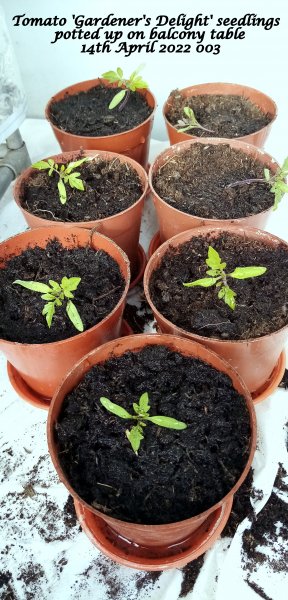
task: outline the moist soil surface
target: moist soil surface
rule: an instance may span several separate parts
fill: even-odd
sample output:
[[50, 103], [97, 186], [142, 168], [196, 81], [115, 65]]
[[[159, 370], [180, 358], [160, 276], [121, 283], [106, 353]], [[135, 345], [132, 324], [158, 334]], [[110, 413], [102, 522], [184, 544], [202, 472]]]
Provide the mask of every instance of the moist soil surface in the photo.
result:
[[80, 92], [76, 94], [68, 94], [61, 100], [53, 102], [50, 109], [50, 116], [52, 123], [61, 129], [75, 135], [90, 137], [94, 137], [107, 136], [121, 133], [132, 129], [146, 120], [152, 112], [152, 108], [148, 104], [144, 96], [138, 92], [133, 92], [129, 93], [128, 101], [122, 109], [122, 103], [113, 109], [108, 108], [112, 99], [119, 90], [100, 85], [92, 88], [86, 92]]
[[66, 302], [56, 308], [50, 329], [46, 323], [46, 318], [41, 314], [46, 301], [41, 298], [41, 294], [31, 291], [13, 283], [17, 279], [28, 281], [35, 281], [48, 284], [50, 279], [61, 283], [62, 277], [82, 277], [74, 296], [73, 301], [81, 317], [84, 327], [84, 331], [95, 325], [107, 316], [119, 301], [125, 287], [125, 282], [116, 261], [105, 252], [101, 250], [95, 251], [88, 247], [66, 250], [56, 238], [48, 243], [45, 250], [38, 247], [27, 249], [19, 255], [7, 260], [4, 268], [0, 268], [0, 307], [1, 311], [0, 338], [11, 341], [26, 343], [44, 343], [53, 342], [71, 337], [78, 333], [66, 313]]
[[39, 217], [51, 220], [68, 221], [74, 222], [98, 220], [120, 213], [135, 203], [141, 196], [143, 192], [143, 187], [136, 171], [127, 163], [122, 163], [117, 159], [107, 161], [98, 158], [95, 150], [96, 159], [82, 164], [76, 171], [81, 173], [81, 178], [84, 184], [84, 191], [72, 188], [66, 183], [67, 200], [65, 204], [61, 204], [57, 185], [60, 178], [54, 171], [50, 177], [46, 171], [35, 171], [28, 181], [23, 182], [20, 201], [22, 206], [31, 213]]
[[272, 116], [264, 113], [248, 99], [239, 95], [219, 95], [207, 94], [192, 96], [189, 98], [185, 98], [178, 89], [170, 94], [169, 102], [171, 105], [166, 114], [168, 120], [175, 128], [178, 124], [178, 121], [183, 119], [184, 116], [183, 111], [184, 107], [188, 106], [193, 109], [196, 119], [201, 126], [211, 130], [211, 133], [198, 128], [193, 128], [185, 132], [191, 135], [199, 137], [222, 137], [233, 138], [242, 137], [258, 131], [270, 123]]
[[[149, 288], [152, 301], [160, 313], [174, 324], [185, 330], [206, 337], [235, 340], [257, 338], [279, 330], [288, 323], [288, 250], [284, 243], [275, 248], [266, 246], [263, 242], [246, 240], [242, 237], [222, 232], [221, 237], [216, 238], [211, 235], [194, 237], [177, 248], [170, 246], [157, 269], [152, 273]], [[206, 273], [208, 268], [205, 261], [208, 255], [208, 249], [210, 245], [218, 252], [223, 262], [227, 262], [226, 273], [232, 272], [236, 267], [257, 266], [267, 267], [267, 271], [263, 275], [244, 280], [228, 278], [228, 284], [237, 295], [235, 311], [231, 309], [222, 299], [218, 299], [218, 290], [214, 285], [207, 288], [198, 286], [187, 288], [182, 284], [208, 277]]]
[[[186, 519], [202, 512], [214, 505], [228, 493], [239, 478], [246, 464], [249, 452], [250, 428], [249, 414], [243, 397], [235, 391], [228, 377], [200, 361], [171, 351], [163, 346], [148, 346], [139, 352], [127, 352], [121, 357], [112, 357], [104, 363], [94, 366], [73, 391], [65, 399], [55, 431], [59, 452], [59, 459], [71, 485], [84, 500], [99, 510], [122, 520], [146, 524], [164, 524]], [[173, 417], [187, 424], [187, 429], [180, 431], [159, 427], [151, 423], [145, 427], [144, 436], [137, 456], [133, 451], [124, 431], [131, 427], [131, 421], [113, 415], [100, 404], [100, 397], [104, 396], [131, 412], [133, 402], [138, 402], [140, 395], [148, 391], [152, 415], [163, 415]]]
[[[158, 195], [171, 206], [185, 213], [203, 218], [216, 219], [232, 219], [241, 218], [260, 213], [270, 208], [274, 202], [274, 195], [270, 190], [270, 186], [267, 182], [239, 183], [251, 179], [264, 179], [264, 165], [240, 150], [233, 149], [227, 144], [212, 145], [199, 143], [194, 143], [186, 150], [167, 160], [153, 177], [153, 186]], [[236, 186], [228, 187], [237, 182]]]

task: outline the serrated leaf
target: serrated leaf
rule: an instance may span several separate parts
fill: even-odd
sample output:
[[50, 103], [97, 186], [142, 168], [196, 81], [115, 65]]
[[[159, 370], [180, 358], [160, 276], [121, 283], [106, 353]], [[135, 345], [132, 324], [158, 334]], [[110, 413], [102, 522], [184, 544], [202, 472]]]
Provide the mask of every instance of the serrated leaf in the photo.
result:
[[69, 162], [65, 170], [67, 174], [70, 174], [72, 170], [73, 170], [84, 163], [90, 161], [92, 157], [85, 157], [76, 161]]
[[67, 195], [66, 190], [64, 183], [62, 179], [59, 179], [57, 186], [58, 186], [59, 196], [61, 204], [65, 204], [67, 199]]
[[109, 105], [109, 108], [110, 110], [114, 108], [121, 102], [125, 95], [127, 91], [128, 90], [122, 90], [116, 94], [112, 99]]
[[41, 299], [46, 300], [53, 300], [53, 301], [55, 300], [55, 296], [54, 295], [49, 293], [46, 293], [41, 295]]
[[15, 280], [12, 284], [17, 284], [29, 290], [41, 293], [47, 293], [51, 292], [51, 290], [49, 286], [43, 283], [35, 282], [36, 281], [31, 281]]
[[54, 291], [60, 291], [61, 289], [60, 285], [55, 281], [53, 280], [49, 280], [49, 284]]
[[53, 317], [55, 313], [55, 306], [54, 302], [48, 302], [44, 307], [42, 313], [43, 316], [47, 315], [46, 316], [46, 321], [49, 328], [51, 327]]
[[231, 273], [229, 273], [229, 276], [233, 278], [242, 280], [255, 277], [260, 276], [265, 273], [267, 269], [264, 267], [257, 267], [252, 266], [250, 267], [238, 267]]
[[235, 298], [237, 294], [230, 288], [227, 286], [223, 286], [224, 294], [224, 302], [233, 310], [234, 310], [236, 305]]
[[79, 177], [80, 173], [76, 173], [74, 174], [72, 173], [69, 177], [68, 182], [69, 180], [69, 185], [73, 188], [77, 189], [81, 191], [84, 191], [84, 184], [82, 179], [79, 179]]
[[66, 291], [75, 291], [78, 287], [79, 283], [81, 282], [81, 278], [79, 277], [74, 277], [68, 278], [65, 276], [62, 278], [61, 285], [62, 288], [65, 294]]
[[210, 269], [206, 271], [206, 274], [213, 277], [217, 277], [220, 276], [220, 270], [218, 269]]
[[133, 403], [133, 408], [136, 414], [138, 414], [142, 411], [140, 411], [140, 407], [137, 403]]
[[119, 79], [119, 77], [117, 73], [113, 71], [108, 71], [104, 73], [100, 76], [102, 77], [111, 83], [117, 82]]
[[211, 277], [207, 278], [205, 278], [197, 280], [192, 282], [184, 283], [182, 284], [186, 287], [194, 287], [198, 286], [205, 287], [205, 288], [210, 287], [216, 283], [217, 282], [219, 278]]
[[[222, 260], [218, 252], [211, 246], [209, 246], [208, 251], [208, 258], [206, 259], [206, 263], [210, 268], [215, 269], [221, 269], [222, 267]], [[226, 267], [226, 265], [224, 262], [223, 265], [224, 263]]]
[[56, 167], [54, 168], [58, 169], [58, 166], [52, 158], [49, 158], [48, 161], [47, 161], [51, 168], [52, 167]]
[[129, 419], [133, 418], [124, 408], [112, 402], [107, 398], [101, 396], [100, 401], [100, 402], [104, 408], [113, 414], [114, 414], [124, 419]]
[[31, 165], [33, 169], [34, 168], [40, 170], [45, 170], [50, 169], [50, 166], [48, 162], [47, 161], [43, 161], [41, 160]]
[[126, 435], [130, 443], [135, 454], [138, 454], [138, 452], [141, 442], [144, 438], [143, 434], [142, 433], [142, 427], [139, 425], [135, 425], [137, 426], [133, 426], [131, 430], [126, 430]]
[[150, 408], [149, 403], [149, 397], [147, 391], [140, 396], [139, 403], [139, 405], [141, 413], [148, 413]]
[[69, 318], [74, 326], [79, 332], [83, 332], [84, 328], [84, 326], [82, 320], [76, 307], [73, 302], [70, 299], [67, 303], [66, 308], [66, 312]]
[[160, 416], [151, 416], [153, 417], [148, 417], [145, 419], [159, 426], [172, 429], [178, 430], [182, 430], [187, 428], [187, 425], [183, 422], [182, 422], [170, 417]]

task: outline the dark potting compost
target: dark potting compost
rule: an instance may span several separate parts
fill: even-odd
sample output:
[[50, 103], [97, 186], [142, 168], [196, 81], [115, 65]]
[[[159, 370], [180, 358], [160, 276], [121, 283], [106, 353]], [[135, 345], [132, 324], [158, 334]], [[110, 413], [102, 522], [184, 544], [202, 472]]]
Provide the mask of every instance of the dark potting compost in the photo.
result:
[[66, 302], [61, 306], [57, 306], [50, 329], [47, 325], [46, 320], [42, 313], [45, 302], [41, 297], [40, 293], [33, 292], [13, 283], [17, 279], [28, 281], [35, 281], [48, 284], [51, 279], [61, 284], [62, 277], [82, 277], [72, 300], [77, 308], [84, 325], [84, 331], [95, 325], [110, 313], [119, 301], [125, 287], [125, 282], [116, 261], [105, 252], [101, 250], [96, 251], [89, 247], [83, 248], [65, 249], [56, 238], [48, 243], [45, 250], [39, 247], [29, 248], [20, 254], [7, 260], [0, 268], [0, 308], [1, 312], [0, 337], [7, 340], [24, 343], [44, 343], [53, 342], [71, 337], [78, 333], [66, 313]]
[[249, 179], [264, 179], [264, 165], [241, 150], [232, 149], [228, 144], [208, 145], [200, 143], [194, 143], [186, 150], [168, 159], [153, 177], [153, 186], [158, 195], [171, 206], [185, 213], [204, 218], [215, 219], [232, 219], [241, 218], [260, 213], [270, 208], [274, 202], [274, 196], [267, 182], [257, 182], [237, 185], [229, 188], [230, 184]]
[[222, 95], [206, 94], [186, 97], [178, 90], [174, 90], [171, 94], [169, 100], [169, 106], [166, 116], [168, 120], [173, 126], [177, 126], [179, 120], [183, 120], [183, 109], [187, 106], [192, 109], [199, 124], [208, 129], [212, 130], [213, 133], [194, 128], [187, 131], [186, 133], [199, 137], [222, 137], [233, 138], [242, 137], [258, 131], [269, 124], [271, 120], [271, 115], [263, 113], [259, 107], [243, 96], [237, 95]]
[[50, 116], [52, 123], [61, 129], [75, 135], [90, 137], [97, 137], [118, 134], [132, 129], [146, 120], [152, 112], [152, 108], [148, 104], [144, 96], [138, 92], [130, 93], [128, 100], [123, 108], [119, 105], [113, 109], [108, 108], [112, 99], [116, 94], [118, 90], [114, 88], [98, 85], [85, 92], [83, 91], [76, 94], [69, 94], [68, 92], [64, 98], [51, 104], [50, 112]]
[[[186, 357], [163, 346], [148, 346], [139, 352], [127, 352], [120, 357], [114, 357], [94, 367], [65, 399], [55, 429], [60, 461], [70, 483], [81, 498], [100, 511], [125, 521], [146, 524], [165, 524], [189, 518], [206, 510], [223, 498], [238, 480], [246, 464], [249, 452], [250, 428], [249, 414], [243, 397], [232, 387], [231, 380], [224, 374], [196, 359]], [[129, 411], [144, 391], [148, 391], [151, 407], [150, 414], [170, 416], [187, 423], [187, 429], [179, 431], [147, 424], [138, 455], [134, 452], [124, 433], [132, 422], [109, 413], [100, 403], [100, 397], [104, 396]]]
[[23, 183], [21, 204], [24, 208], [38, 217], [55, 220], [76, 222], [97, 220], [117, 214], [133, 205], [141, 196], [143, 192], [143, 187], [136, 171], [127, 163], [122, 163], [118, 159], [110, 160], [97, 159], [97, 154], [95, 150], [96, 159], [82, 164], [77, 170], [84, 185], [84, 191], [72, 188], [66, 183], [67, 200], [65, 204], [61, 204], [57, 185], [59, 180], [59, 176], [54, 171], [50, 177], [46, 171], [35, 171], [31, 177]]
[[[207, 337], [238, 340], [256, 338], [272, 333], [288, 324], [288, 250], [284, 243], [275, 248], [266, 245], [259, 240], [255, 241], [223, 232], [217, 239], [211, 235], [194, 237], [177, 248], [170, 247], [156, 270], [152, 273], [150, 283], [150, 294], [153, 302], [160, 313], [174, 324], [187, 331]], [[186, 288], [183, 283], [207, 277], [206, 272], [208, 268], [205, 262], [210, 244], [218, 252], [222, 260], [227, 263], [226, 273], [232, 272], [236, 267], [261, 266], [268, 268], [264, 275], [243, 280], [229, 278], [228, 283], [236, 294], [236, 306], [234, 311], [218, 297], [218, 290], [215, 286], [207, 288], [197, 287]]]

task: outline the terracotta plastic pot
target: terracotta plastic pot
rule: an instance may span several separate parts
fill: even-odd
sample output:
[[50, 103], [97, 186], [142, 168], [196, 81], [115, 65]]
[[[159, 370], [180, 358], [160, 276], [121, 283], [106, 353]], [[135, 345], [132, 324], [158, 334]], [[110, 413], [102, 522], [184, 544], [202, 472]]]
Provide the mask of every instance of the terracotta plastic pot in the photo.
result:
[[[107, 341], [119, 337], [123, 312], [130, 281], [130, 272], [128, 259], [121, 249], [113, 242], [101, 234], [96, 233], [92, 234], [88, 229], [79, 228], [62, 229], [58, 227], [45, 227], [25, 232], [8, 239], [0, 244], [0, 262], [5, 261], [20, 254], [25, 250], [37, 246], [44, 248], [51, 239], [57, 238], [65, 248], [76, 248], [89, 246], [96, 250], [101, 249], [107, 252], [118, 264], [126, 283], [122, 296], [112, 312], [100, 322], [89, 329], [70, 338], [56, 342], [41, 344], [29, 344], [0, 340], [0, 349], [27, 385], [35, 392], [45, 398], [51, 398], [61, 380], [76, 362], [88, 352]], [[2, 262], [1, 268], [5, 267]]]
[[[271, 127], [277, 116], [277, 107], [275, 103], [270, 97], [258, 90], [244, 85], [229, 83], [222, 83], [208, 83], [192, 86], [179, 90], [182, 95], [186, 97], [196, 96], [208, 94], [213, 95], [234, 95], [241, 96], [248, 99], [264, 113], [270, 115], [271, 119], [268, 125], [253, 133], [237, 138], [238, 139], [256, 146], [262, 148], [270, 132]], [[169, 97], [163, 108], [163, 113], [168, 134], [171, 145], [195, 137], [185, 132], [179, 132], [176, 127], [169, 122], [166, 116], [171, 101]]]
[[150, 143], [150, 139], [156, 105], [156, 100], [153, 94], [146, 89], [136, 91], [144, 96], [149, 106], [153, 109], [151, 115], [142, 123], [130, 130], [117, 134], [106, 136], [92, 137], [88, 137], [72, 134], [57, 127], [51, 120], [51, 105], [55, 102], [61, 100], [67, 95], [74, 95], [80, 92], [85, 92], [94, 87], [103, 84], [109, 87], [117, 87], [116, 84], [111, 84], [103, 79], [98, 78], [92, 80], [84, 81], [70, 86], [60, 91], [48, 101], [45, 111], [45, 115], [51, 126], [55, 136], [63, 151], [79, 150], [81, 148], [92, 150], [104, 150], [116, 152], [132, 158], [139, 163], [145, 168], [147, 166]]
[[[126, 163], [137, 172], [141, 182], [142, 188], [142, 194], [136, 202], [124, 211], [106, 218], [90, 221], [75, 222], [75, 223], [45, 219], [37, 216], [23, 208], [21, 204], [24, 184], [35, 174], [35, 170], [31, 167], [25, 169], [17, 179], [15, 183], [13, 192], [15, 200], [30, 228], [47, 226], [64, 227], [71, 228], [71, 226], [79, 227], [83, 227], [87, 229], [94, 229], [112, 239], [127, 254], [132, 266], [132, 271], [137, 267], [138, 261], [138, 249], [142, 212], [144, 204], [144, 200], [148, 191], [148, 179], [145, 170], [134, 160], [112, 152], [101, 151], [97, 152], [89, 151], [85, 151], [83, 155], [99, 157], [104, 160], [112, 160], [117, 158], [121, 163]], [[74, 160], [79, 154], [79, 150], [78, 151], [64, 153], [50, 157], [60, 164], [66, 163]], [[83, 193], [83, 202], [85, 198], [85, 190]]]
[[202, 336], [187, 331], [179, 327], [168, 320], [158, 311], [151, 298], [149, 286], [152, 273], [159, 266], [163, 256], [170, 247], [177, 247], [188, 241], [193, 237], [212, 235], [218, 237], [224, 232], [235, 234], [247, 239], [262, 241], [271, 247], [276, 248], [281, 244], [286, 244], [288, 251], [288, 244], [272, 234], [252, 228], [245, 229], [226, 225], [228, 226], [215, 228], [203, 227], [181, 233], [160, 246], [149, 260], [144, 276], [144, 293], [162, 333], [167, 333], [182, 336], [199, 342], [215, 352], [233, 366], [245, 382], [250, 392], [258, 396], [258, 390], [264, 389], [266, 384], [270, 384], [271, 375], [279, 360], [288, 336], [288, 325], [273, 333], [257, 338], [245, 340], [224, 340]]
[[244, 142], [237, 140], [229, 140], [225, 138], [195, 138], [174, 145], [170, 147], [157, 156], [150, 168], [149, 175], [149, 184], [151, 191], [159, 222], [160, 236], [161, 241], [163, 242], [181, 232], [197, 227], [205, 225], [212, 227], [225, 226], [228, 224], [232, 224], [236, 226], [264, 228], [272, 211], [273, 203], [273, 198], [271, 195], [272, 201], [271, 208], [260, 213], [245, 217], [236, 219], [215, 219], [203, 218], [185, 213], [175, 208], [166, 202], [158, 195], [153, 186], [153, 178], [162, 166], [174, 156], [186, 151], [192, 144], [199, 143], [205, 145], [209, 144], [214, 145], [225, 144], [236, 150], [239, 150], [263, 164], [263, 171], [265, 166], [270, 169], [271, 173], [275, 173], [279, 167], [278, 163], [268, 154], [262, 150]]
[[[144, 547], [147, 553], [152, 551], [155, 557], [171, 546], [185, 540], [199, 528], [210, 516], [230, 499], [243, 482], [249, 471], [252, 461], [256, 443], [256, 423], [254, 409], [251, 397], [244, 383], [232, 367], [215, 354], [201, 345], [190, 340], [173, 336], [151, 334], [147, 334], [131, 336], [113, 341], [95, 350], [81, 360], [66, 377], [53, 397], [49, 412], [47, 427], [49, 450], [55, 467], [60, 478], [74, 498], [81, 506], [102, 519], [114, 535]], [[251, 430], [251, 435], [249, 455], [245, 468], [239, 479], [227, 495], [216, 504], [204, 512], [192, 518], [166, 525], [144, 525], [125, 522], [102, 513], [88, 504], [78, 495], [70, 484], [60, 464], [54, 432], [54, 428], [61, 410], [62, 404], [66, 396], [82, 379], [87, 372], [96, 364], [101, 363], [113, 356], [120, 356], [127, 351], [137, 352], [147, 345], [164, 345], [173, 351], [202, 360], [228, 375], [231, 379], [236, 390], [245, 397], [250, 416]], [[137, 564], [132, 564], [136, 568], [144, 568], [140, 557]], [[216, 539], [212, 533], [210, 546]], [[205, 532], [202, 531], [202, 543], [205, 538]], [[170, 551], [170, 561], [173, 553], [173, 547]]]

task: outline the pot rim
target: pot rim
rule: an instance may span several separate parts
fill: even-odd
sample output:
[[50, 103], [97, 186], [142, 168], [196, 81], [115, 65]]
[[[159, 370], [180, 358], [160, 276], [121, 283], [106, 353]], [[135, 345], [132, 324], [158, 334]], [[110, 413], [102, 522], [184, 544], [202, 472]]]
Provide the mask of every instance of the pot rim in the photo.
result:
[[[164, 200], [156, 191], [153, 185], [153, 177], [159, 171], [158, 162], [166, 156], [180, 154], [190, 147], [191, 145], [196, 143], [216, 145], [228, 145], [232, 148], [238, 149], [241, 151], [247, 156], [253, 155], [253, 152], [267, 158], [273, 165], [275, 162], [275, 172], [280, 166], [276, 159], [265, 151], [242, 140], [238, 140], [233, 138], [220, 138], [219, 137], [199, 138], [195, 137], [190, 140], [185, 140], [171, 146], [170, 146], [157, 155], [150, 167], [148, 177], [148, 181], [151, 192], [157, 199], [161, 203], [179, 213], [198, 220], [203, 224], [203, 220], [211, 227], [226, 221], [228, 225], [232, 221], [240, 226], [242, 221], [258, 215], [263, 215], [271, 211], [273, 207], [273, 202], [268, 209], [254, 214], [235, 218], [232, 217], [227, 219], [221, 218], [216, 219], [203, 217], [185, 212], [173, 206]], [[251, 152], [246, 153], [243, 147], [244, 146], [251, 150]]]
[[[260, 133], [273, 124], [276, 119], [278, 115], [278, 108], [276, 103], [271, 97], [260, 90], [256, 88], [243, 84], [224, 82], [206, 82], [208, 83], [203, 83], [189, 86], [179, 89], [179, 92], [184, 92], [196, 89], [200, 93], [192, 94], [190, 96], [195, 96], [200, 95], [201, 91], [200, 88], [208, 87], [209, 88], [213, 86], [219, 86], [220, 89], [218, 95], [224, 95], [223, 93], [221, 94], [221, 89], [225, 89], [226, 86], [232, 87], [236, 90], [243, 89], [260, 94], [262, 98], [264, 97], [272, 104], [273, 108], [273, 114], [272, 118], [267, 125], [250, 133], [243, 136], [239, 136], [239, 138], [224, 138], [227, 139], [244, 139], [249, 136]], [[166, 114], [171, 93], [163, 105], [162, 113], [165, 121], [165, 124], [178, 131], [176, 127], [168, 120]], [[212, 95], [212, 93], [206, 92], [206, 94], [203, 90], [203, 95]], [[237, 94], [231, 94], [245, 97], [243, 93]], [[194, 136], [186, 132], [184, 132], [192, 138], [196, 136]], [[216, 95], [216, 92], [213, 93]]]
[[[88, 221], [77, 221], [71, 222], [71, 226], [79, 227], [81, 223], [81, 227], [93, 228], [97, 222], [101, 226], [101, 223], [109, 221], [132, 210], [137, 205], [141, 203], [145, 198], [149, 190], [148, 175], [143, 167], [133, 159], [124, 155], [106, 150], [88, 150], [84, 149], [82, 153], [86, 156], [92, 156], [96, 159], [100, 154], [100, 157], [104, 155], [104, 161], [106, 156], [108, 160], [110, 156], [112, 161], [117, 158], [123, 163], [128, 163], [136, 172], [141, 182], [142, 190], [141, 196], [129, 207], [113, 215], [100, 219], [96, 219]], [[59, 227], [60, 224], [70, 225], [70, 221], [47, 219], [40, 217], [22, 206], [20, 195], [21, 195], [21, 187], [24, 182], [30, 180], [32, 175], [36, 170], [31, 166], [25, 169], [17, 178], [13, 186], [13, 194], [15, 202], [24, 214], [29, 215], [47, 222], [55, 224]], [[58, 159], [64, 157], [69, 161], [73, 156], [78, 154], [80, 150], [73, 150], [71, 151], [64, 152], [40, 159], [41, 160], [46, 160], [50, 158], [58, 160], [59, 164], [63, 164], [67, 161], [62, 162]]]
[[[127, 295], [130, 283], [130, 263], [128, 257], [120, 247], [111, 239], [101, 233], [86, 229], [87, 233], [91, 233], [91, 243], [93, 243], [94, 236], [99, 236], [108, 240], [110, 244], [115, 246], [119, 252], [127, 269], [127, 277], [122, 273], [119, 262], [116, 261], [125, 280], [125, 287], [119, 300], [112, 310], [103, 319], [93, 326], [66, 339], [53, 342], [49, 342], [32, 344], [12, 341], [0, 338], [0, 346], [2, 342], [6, 345], [13, 346], [17, 345], [19, 347], [24, 348], [33, 346], [33, 348], [43, 348], [43, 346], [56, 347], [67, 344], [72, 340], [83, 337], [93, 329], [103, 325], [119, 308]], [[64, 227], [49, 226], [45, 227], [39, 227], [22, 232], [7, 239], [0, 243], [0, 254], [1, 252], [2, 246], [11, 240], [25, 236], [29, 237], [29, 234], [34, 233], [39, 231], [43, 232], [43, 229], [47, 230], [56, 229], [55, 236], [57, 239], [57, 233], [64, 230], [65, 234], [73, 235], [85, 231], [85, 228], [75, 227]], [[23, 252], [24, 248], [22, 247], [20, 253], [12, 255], [17, 256]], [[25, 247], [27, 250], [29, 243]]]
[[[223, 226], [218, 226], [212, 227], [208, 225], [200, 226], [177, 234], [162, 244], [158, 248], [148, 261], [144, 274], [143, 283], [145, 297], [150, 306], [151, 310], [165, 322], [167, 326], [177, 328], [179, 335], [187, 336], [187, 334], [191, 335], [200, 344], [200, 340], [217, 342], [226, 345], [231, 345], [257, 343], [283, 331], [288, 328], [288, 323], [281, 328], [275, 331], [256, 338], [241, 339], [237, 340], [233, 339], [228, 340], [212, 337], [203, 336], [183, 329], [170, 321], [156, 308], [151, 298], [149, 287], [151, 275], [154, 271], [154, 263], [157, 255], [166, 253], [166, 251], [173, 242], [186, 235], [189, 237], [189, 234], [204, 235], [216, 231], [220, 233], [224, 231], [237, 234], [241, 230], [246, 233], [258, 233], [264, 238], [271, 238], [280, 243], [284, 244], [288, 248], [288, 243], [275, 235], [257, 228], [231, 225], [227, 225]], [[190, 240], [186, 239], [183, 244]]]
[[[231, 489], [224, 497], [211, 507], [198, 514], [183, 520], [165, 524], [151, 525], [137, 523], [121, 520], [102, 513], [89, 504], [79, 496], [70, 483], [59, 461], [54, 436], [54, 421], [52, 421], [52, 413], [59, 393], [64, 382], [80, 365], [86, 361], [89, 363], [89, 358], [99, 352], [99, 348], [94, 349], [77, 362], [74, 366], [67, 374], [54, 393], [49, 409], [47, 423], [47, 429], [48, 449], [53, 463], [59, 477], [69, 491], [73, 498], [76, 498], [83, 506], [96, 515], [106, 519], [111, 524], [123, 523], [148, 531], [152, 529], [157, 528], [160, 534], [167, 527], [173, 528], [183, 525], [190, 520], [194, 518], [204, 518], [222, 506], [223, 503], [237, 491], [244, 481], [247, 476], [253, 460], [257, 442], [257, 426], [255, 409], [251, 395], [245, 383], [241, 377], [236, 371], [228, 362], [213, 351], [195, 341], [180, 337], [176, 335], [164, 334], [136, 334], [124, 337], [128, 343], [131, 339], [132, 348], [130, 351], [142, 350], [142, 346], [137, 346], [137, 340], [146, 338], [148, 346], [151, 342], [155, 345], [167, 345], [175, 343], [175, 351], [182, 352], [181, 346], [183, 341], [195, 347], [202, 353], [208, 354], [211, 359], [215, 357], [222, 363], [225, 368], [224, 373], [228, 375], [233, 387], [235, 388], [230, 376], [231, 370], [243, 390], [238, 393], [244, 396], [246, 407], [249, 413], [251, 433], [250, 438], [250, 449], [246, 464], [240, 476]], [[111, 356], [113, 356], [113, 346], [121, 343], [121, 339], [117, 339], [106, 343], [100, 347], [102, 349], [111, 348]], [[90, 369], [82, 373], [80, 380], [81, 381], [87, 372], [95, 365], [106, 361], [99, 361], [99, 363], [94, 362], [90, 364]], [[210, 365], [217, 370], [220, 370], [205, 359], [196, 356], [197, 359]], [[60, 410], [66, 396], [65, 395], [59, 407], [58, 415]], [[191, 351], [190, 357], [195, 357], [195, 352]]]
[[[143, 92], [150, 94], [151, 98], [153, 102], [152, 111], [147, 119], [134, 127], [123, 132], [112, 134], [105, 136], [88, 136], [70, 133], [64, 129], [60, 129], [57, 125], [55, 125], [51, 119], [51, 107], [54, 101], [55, 102], [58, 95], [67, 93], [73, 88], [81, 84], [91, 84], [88, 89], [95, 87], [103, 82], [106, 87], [116, 87], [113, 85], [107, 85], [107, 81], [103, 78], [99, 77], [99, 78], [82, 81], [75, 84], [72, 84], [62, 89], [50, 98], [45, 108], [45, 116], [51, 126], [61, 134], [65, 134], [70, 136], [76, 139], [82, 138], [102, 140], [109, 138], [115, 139], [117, 137], [123, 136], [128, 133], [134, 132], [143, 125], [149, 122], [154, 116], [157, 107], [156, 98], [149, 88], [143, 88]], [[76, 92], [75, 94], [69, 94], [71, 95], [75, 95], [80, 92]]]

